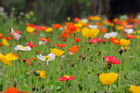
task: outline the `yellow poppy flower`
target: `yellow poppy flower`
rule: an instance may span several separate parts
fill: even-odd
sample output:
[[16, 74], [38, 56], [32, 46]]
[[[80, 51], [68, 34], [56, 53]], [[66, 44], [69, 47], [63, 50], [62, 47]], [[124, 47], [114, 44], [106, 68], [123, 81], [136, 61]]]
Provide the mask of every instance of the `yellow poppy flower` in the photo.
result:
[[45, 78], [44, 74], [45, 76], [45, 71], [38, 71], [37, 69], [38, 74], [39, 72], [39, 77], [44, 78]]
[[123, 30], [123, 26], [116, 26], [116, 30]]
[[140, 30], [137, 30], [137, 33], [140, 33]]
[[117, 79], [118, 78], [118, 74], [113, 72], [109, 73], [103, 73], [99, 75], [99, 79], [102, 84], [107, 85], [113, 84]]
[[34, 31], [35, 29], [33, 27], [29, 26], [26, 27], [27, 32], [31, 32], [30, 33]]
[[57, 56], [60, 56], [65, 52], [56, 48], [53, 49], [51, 49], [51, 52]]
[[17, 57], [11, 53], [9, 53], [6, 55], [4, 55], [0, 53], [0, 61], [10, 66], [12, 66], [12, 63], [9, 61], [13, 61], [17, 59]]
[[140, 87], [134, 86], [136, 85], [131, 85], [129, 89], [129, 91], [131, 91], [133, 93], [140, 93]]
[[85, 38], [92, 38], [96, 37], [99, 32], [99, 29], [90, 29], [85, 27], [85, 28], [82, 29], [82, 33]]
[[136, 38], [139, 39], [140, 37], [139, 35], [136, 35]]
[[6, 39], [2, 39], [2, 41], [3, 45], [8, 46], [9, 46], [9, 44]]
[[53, 28], [51, 27], [49, 27], [44, 31], [49, 32], [53, 32]]
[[128, 46], [130, 43], [130, 41], [125, 39], [121, 39], [120, 41], [120, 45], [124, 46]]

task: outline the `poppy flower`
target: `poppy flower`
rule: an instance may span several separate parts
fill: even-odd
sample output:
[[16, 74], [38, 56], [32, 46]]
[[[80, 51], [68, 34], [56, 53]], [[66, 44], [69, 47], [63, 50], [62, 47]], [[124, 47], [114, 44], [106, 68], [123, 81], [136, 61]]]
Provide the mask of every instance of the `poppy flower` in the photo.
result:
[[12, 37], [13, 35], [14, 39], [19, 40], [21, 36], [20, 34], [15, 32], [13, 28], [12, 27], [10, 33]]
[[33, 33], [31, 32], [35, 31], [34, 25], [33, 24], [29, 25], [29, 23], [26, 28], [26, 31], [30, 33]]
[[41, 55], [43, 54], [37, 55], [37, 58], [41, 60], [42, 61], [47, 61], [47, 62], [55, 60], [56, 55], [52, 53], [51, 53], [46, 56]]
[[4, 63], [5, 64], [10, 65], [8, 66], [12, 66], [12, 63], [10, 61], [18, 60], [17, 59], [17, 58], [13, 53], [9, 53], [5, 55], [4, 55], [0, 53], [0, 61]]
[[127, 29], [132, 28], [135, 26], [133, 25], [125, 25], [124, 28], [129, 28]]
[[6, 39], [2, 39], [2, 41], [3, 45], [8, 46], [9, 46], [9, 44]]
[[26, 65], [31, 65], [32, 63], [29, 59], [26, 58], [22, 60], [28, 64]]
[[3, 44], [4, 43], [0, 43], [0, 48]]
[[80, 18], [76, 17], [72, 20], [76, 22], [80, 20]]
[[68, 30], [69, 28], [69, 34], [70, 34], [77, 30], [77, 28], [74, 23], [68, 23], [66, 22], [65, 24], [67, 28]]
[[116, 39], [115, 37], [111, 37], [110, 40], [113, 44], [121, 45], [120, 44], [120, 40]]
[[70, 37], [69, 36], [67, 33], [63, 33], [62, 32], [61, 37], [66, 39]]
[[106, 42], [104, 41], [106, 40], [101, 38], [100, 41], [102, 43]]
[[102, 84], [106, 85], [110, 85], [114, 83], [117, 79], [118, 78], [118, 74], [113, 72], [109, 72], [111, 73], [103, 73], [99, 75], [99, 79]]
[[57, 29], [58, 29], [63, 26], [59, 24], [54, 24], [53, 27]]
[[86, 27], [82, 29], [82, 33], [85, 38], [92, 38], [96, 37], [99, 32], [99, 29], [90, 29]]
[[97, 38], [93, 39], [90, 39], [86, 41], [89, 43], [97, 44], [99, 41], [99, 39]]
[[40, 40], [46, 43], [51, 42], [51, 39], [50, 39], [39, 37]]
[[15, 50], [19, 51], [18, 50], [26, 51], [30, 51], [31, 49], [32, 48], [28, 46], [24, 47], [21, 45], [17, 45], [15, 48]]
[[56, 47], [62, 47], [60, 48], [65, 47], [68, 45], [64, 44], [57, 44], [59, 43], [55, 44], [58, 46]]
[[43, 78], [47, 77], [43, 75], [45, 75], [45, 71], [44, 70], [42, 71], [37, 70], [33, 73], [37, 76]]
[[11, 39], [11, 37], [7, 37], [4, 39], [9, 40]]
[[69, 51], [73, 53], [79, 52], [78, 51], [80, 47], [78, 46], [71, 46], [71, 48], [69, 48]]
[[1, 93], [30, 93], [26, 91], [19, 91], [18, 88], [14, 87], [10, 87], [4, 92]]
[[128, 35], [127, 33], [125, 34], [127, 38], [132, 39], [136, 38], [135, 37], [135, 35]]
[[51, 52], [57, 56], [59, 56], [63, 55], [64, 51], [60, 50], [61, 49], [53, 48], [55, 49], [50, 48]]
[[4, 36], [1, 32], [0, 35], [0, 39], [4, 38]]
[[115, 65], [118, 64], [120, 64], [120, 60], [119, 62], [118, 59], [116, 57], [112, 56], [105, 56], [105, 60], [107, 63], [111, 63]]
[[135, 93], [140, 93], [140, 87], [133, 85], [131, 85], [129, 89], [130, 92]]
[[33, 46], [34, 46], [32, 41], [29, 41], [25, 44], [31, 48], [33, 48]]
[[72, 80], [76, 77], [72, 76], [65, 75], [65, 76], [60, 77], [59, 81], [65, 81]]
[[107, 32], [105, 28], [101, 29], [100, 28], [100, 32], [106, 33]]
[[108, 39], [112, 37], [115, 37], [119, 34], [116, 32], [111, 32], [109, 33], [105, 33], [104, 38], [107, 38]]
[[37, 61], [39, 60], [34, 57], [32, 57], [33, 60]]
[[16, 33], [21, 34], [21, 31], [19, 30], [17, 30]]
[[133, 29], [124, 29], [124, 33], [125, 32], [128, 34], [133, 34], [134, 33]]
[[53, 28], [51, 27], [49, 27], [44, 31], [49, 32], [53, 32]]
[[77, 43], [81, 41], [81, 40], [82, 39], [78, 38], [73, 39], [76, 41], [74, 42], [78, 42]]
[[128, 46], [130, 43], [130, 41], [125, 39], [121, 39], [120, 41], [120, 45], [124, 46]]

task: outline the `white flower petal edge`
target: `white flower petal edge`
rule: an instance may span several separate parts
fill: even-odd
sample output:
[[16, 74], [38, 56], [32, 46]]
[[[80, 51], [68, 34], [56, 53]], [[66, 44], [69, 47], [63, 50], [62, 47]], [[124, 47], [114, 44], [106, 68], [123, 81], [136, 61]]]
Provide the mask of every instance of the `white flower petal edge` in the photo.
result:
[[109, 33], [105, 33], [104, 38], [116, 37], [118, 34], [117, 32], [113, 32]]
[[15, 50], [19, 50], [26, 51], [30, 51], [32, 49], [28, 46], [24, 47], [21, 45], [17, 45], [15, 48]]

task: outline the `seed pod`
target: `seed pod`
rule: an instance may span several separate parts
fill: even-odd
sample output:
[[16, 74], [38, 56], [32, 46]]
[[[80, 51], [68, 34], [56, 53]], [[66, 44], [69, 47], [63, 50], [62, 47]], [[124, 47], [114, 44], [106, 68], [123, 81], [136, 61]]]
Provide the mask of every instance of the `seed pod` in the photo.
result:
[[15, 79], [13, 81], [13, 86], [16, 87], [18, 83], [18, 81], [19, 80]]
[[33, 72], [35, 76], [39, 76], [41, 74], [39, 72], [35, 71]]
[[120, 55], [122, 55], [123, 51], [123, 49], [120, 49], [119, 52]]
[[108, 69], [110, 70], [112, 66], [112, 64], [110, 63], [108, 63], [107, 66]]
[[71, 65], [73, 68], [75, 64], [72, 62]]
[[99, 51], [98, 54], [98, 56], [101, 56], [101, 51]]

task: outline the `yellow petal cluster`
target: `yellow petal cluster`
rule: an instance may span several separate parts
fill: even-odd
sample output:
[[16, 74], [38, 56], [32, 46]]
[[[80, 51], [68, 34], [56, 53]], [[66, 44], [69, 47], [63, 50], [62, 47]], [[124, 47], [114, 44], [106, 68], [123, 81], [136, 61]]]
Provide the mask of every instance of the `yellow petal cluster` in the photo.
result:
[[99, 31], [99, 29], [90, 29], [86, 27], [82, 29], [82, 33], [85, 38], [94, 38], [98, 35]]
[[44, 31], [49, 32], [53, 32], [53, 28], [51, 27], [49, 27]]
[[133, 93], [140, 93], [140, 87], [134, 86], [136, 85], [131, 85], [129, 89], [129, 91], [131, 91]]
[[11, 53], [9, 53], [6, 55], [4, 55], [0, 53], [0, 61], [10, 66], [12, 66], [12, 63], [10, 61], [18, 60], [17, 59], [17, 57]]
[[2, 39], [2, 41], [3, 45], [8, 46], [9, 46], [9, 44], [6, 39]]
[[39, 71], [37, 69], [37, 72], [39, 72], [40, 76], [39, 74], [39, 77], [44, 78], [45, 78], [44, 74], [45, 76], [45, 71]]
[[65, 52], [59, 49], [55, 48], [50, 50], [52, 51], [51, 52], [57, 56], [60, 56]]
[[128, 46], [130, 43], [130, 41], [125, 39], [121, 39], [120, 41], [120, 45], [124, 46]]
[[32, 28], [34, 27], [28, 26], [26, 27], [26, 31], [31, 33], [32, 32], [36, 29]]
[[117, 79], [118, 78], [118, 74], [113, 72], [109, 72], [111, 73], [103, 73], [99, 75], [99, 79], [102, 84], [107, 85], [113, 84]]

